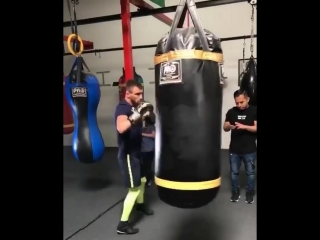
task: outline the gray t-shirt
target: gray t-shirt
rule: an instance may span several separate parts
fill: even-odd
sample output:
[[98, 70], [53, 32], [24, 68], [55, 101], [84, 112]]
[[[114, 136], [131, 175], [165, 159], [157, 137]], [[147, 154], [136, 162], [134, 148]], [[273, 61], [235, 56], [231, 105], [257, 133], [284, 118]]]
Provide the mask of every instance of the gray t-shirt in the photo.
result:
[[[155, 150], [155, 138], [148, 137], [142, 136], [141, 152], [151, 152]], [[149, 127], [142, 128], [142, 133], [146, 133], [151, 134], [154, 130], [155, 132], [155, 126], [147, 126]]]

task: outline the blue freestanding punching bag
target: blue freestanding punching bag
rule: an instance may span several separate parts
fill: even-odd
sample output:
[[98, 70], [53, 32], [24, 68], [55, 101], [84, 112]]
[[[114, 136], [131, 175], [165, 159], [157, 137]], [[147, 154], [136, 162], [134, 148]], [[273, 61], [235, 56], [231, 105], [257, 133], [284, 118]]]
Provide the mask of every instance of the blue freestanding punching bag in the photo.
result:
[[249, 103], [250, 105], [257, 106], [257, 65], [252, 55], [249, 60], [246, 64], [246, 66], [245, 70], [242, 74], [240, 78], [240, 88], [241, 90], [245, 90], [250, 98]]
[[86, 65], [82, 57], [77, 57], [70, 72], [65, 81], [66, 97], [69, 104], [72, 110], [74, 118], [74, 133], [72, 141], [73, 154], [78, 161], [86, 164], [94, 163], [102, 159], [105, 148], [104, 142], [97, 121], [97, 110], [100, 99], [100, 85], [98, 79], [88, 70], [87, 72], [83, 70], [83, 66], [87, 66]]

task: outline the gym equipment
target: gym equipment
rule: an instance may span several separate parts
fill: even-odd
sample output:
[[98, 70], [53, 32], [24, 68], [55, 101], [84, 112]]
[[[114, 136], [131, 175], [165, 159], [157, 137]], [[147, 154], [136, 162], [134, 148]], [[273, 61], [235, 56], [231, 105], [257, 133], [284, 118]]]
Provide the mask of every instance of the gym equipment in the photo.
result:
[[257, 106], [257, 65], [253, 57], [251, 55], [251, 57], [247, 63], [246, 64], [246, 68], [244, 72], [242, 73], [240, 81], [240, 88], [241, 90], [245, 90], [250, 98], [249, 103], [250, 105]]
[[[99, 80], [90, 71], [81, 55], [84, 49], [82, 40], [78, 34], [75, 6], [79, 1], [72, 1], [73, 5], [73, 12], [74, 18], [72, 22], [71, 29], [72, 34], [67, 38], [67, 44], [69, 52], [76, 57], [73, 65], [65, 81], [65, 92], [67, 101], [72, 110], [74, 121], [74, 132], [72, 140], [72, 147], [75, 158], [80, 162], [89, 164], [94, 163], [102, 159], [105, 148], [105, 144], [98, 126], [97, 119], [97, 110], [100, 99], [100, 87]], [[71, 20], [72, 20], [71, 11], [71, 7], [68, 6]], [[87, 71], [83, 71], [85, 66]], [[70, 5], [69, 0], [67, 0], [68, 4]], [[73, 43], [71, 47], [71, 42]]]
[[65, 75], [63, 75], [63, 134], [71, 134], [74, 130], [74, 124], [72, 112], [66, 98], [65, 89]]
[[[203, 29], [200, 20], [197, 15], [195, 4], [193, 0], [180, 0], [170, 32], [159, 40], [155, 54], [155, 90], [157, 115], [156, 124], [155, 182], [157, 186], [159, 198], [169, 205], [181, 208], [196, 208], [206, 205], [216, 197], [221, 183], [220, 172], [221, 120], [222, 112], [222, 89], [220, 85], [219, 64], [223, 62], [223, 57], [220, 40], [211, 32]], [[192, 20], [195, 27], [182, 28], [185, 15], [182, 13], [188, 9]]]
[[[253, 47], [254, 31], [254, 13], [256, 5], [256, 1], [250, 1], [253, 3], [250, 3], [252, 7], [251, 18], [251, 37], [250, 48], [251, 56], [249, 60], [246, 64], [241, 75], [240, 76], [240, 88], [241, 90], [245, 90], [250, 98], [249, 103], [250, 105], [257, 106], [257, 65], [255, 60], [253, 56], [254, 46]], [[243, 61], [244, 63], [245, 55], [245, 42], [244, 40], [243, 47]]]
[[[83, 163], [94, 163], [102, 159], [105, 148], [104, 141], [98, 126], [97, 119], [97, 110], [100, 99], [100, 85], [98, 79], [88, 71], [88, 72], [83, 71], [83, 61], [82, 57], [77, 57], [73, 65], [70, 73], [67, 77], [65, 83], [67, 100], [73, 112], [75, 127], [74, 133], [72, 141], [73, 153], [77, 160]], [[74, 70], [76, 66], [78, 68]]]
[[221, 87], [225, 87], [226, 85], [226, 81], [228, 78], [227, 76], [226, 78], [223, 67], [223, 63], [221, 63], [219, 64], [220, 78], [220, 83]]
[[[120, 77], [118, 82], [120, 83], [118, 85], [119, 89], [119, 101], [123, 100], [125, 96], [126, 89], [125, 78], [125, 70], [123, 67], [123, 75]], [[134, 79], [138, 82], [143, 86], [143, 79], [141, 75], [140, 77], [140, 75], [136, 73], [135, 67], [133, 67], [134, 75]], [[144, 97], [144, 92], [143, 94], [143, 99]]]

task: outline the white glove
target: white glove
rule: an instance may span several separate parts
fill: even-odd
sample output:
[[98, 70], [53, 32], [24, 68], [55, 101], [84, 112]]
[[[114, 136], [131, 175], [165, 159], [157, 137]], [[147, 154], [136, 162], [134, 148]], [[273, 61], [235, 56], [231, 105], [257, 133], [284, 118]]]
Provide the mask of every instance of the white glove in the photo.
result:
[[143, 119], [148, 116], [152, 113], [154, 108], [152, 104], [149, 102], [143, 102], [137, 107], [137, 111], [139, 112]]
[[128, 118], [131, 123], [133, 124], [139, 121], [141, 118], [142, 117], [140, 113], [133, 107], [132, 106], [131, 112], [132, 110], [132, 115]]

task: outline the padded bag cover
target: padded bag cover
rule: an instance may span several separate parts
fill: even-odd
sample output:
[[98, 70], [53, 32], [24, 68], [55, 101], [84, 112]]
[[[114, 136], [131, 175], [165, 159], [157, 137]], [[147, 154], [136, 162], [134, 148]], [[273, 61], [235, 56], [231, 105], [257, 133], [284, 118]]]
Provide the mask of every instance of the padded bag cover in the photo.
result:
[[68, 103], [66, 98], [65, 87], [65, 75], [63, 75], [63, 134], [69, 134], [73, 133], [74, 129], [74, 125], [73, 116], [71, 109]]
[[241, 90], [245, 90], [250, 98], [249, 103], [250, 105], [257, 106], [257, 65], [253, 57], [251, 56], [248, 62], [247, 62], [245, 70], [240, 78], [240, 88]]
[[[68, 76], [65, 83], [67, 100], [72, 110], [75, 124], [75, 128], [72, 141], [73, 153], [77, 160], [83, 163], [93, 163], [102, 159], [105, 148], [104, 141], [98, 126], [97, 119], [97, 110], [100, 99], [100, 85], [98, 79], [94, 75], [89, 72], [82, 71], [82, 63], [83, 59], [81, 57], [77, 57], [70, 74]], [[77, 66], [76, 70], [73, 69]]]
[[203, 206], [212, 201], [217, 194], [221, 182], [220, 177], [221, 116], [222, 106], [222, 89], [220, 85], [219, 62], [224, 61], [220, 42], [212, 32], [203, 29], [197, 16], [194, 1], [187, 1], [192, 19], [195, 27], [177, 29], [177, 25], [182, 27], [183, 21], [179, 20], [181, 15], [185, 16], [186, 7], [184, 1], [180, 1], [170, 33], [164, 36], [158, 43], [155, 55], [155, 90], [157, 114], [156, 131], [155, 182], [157, 186], [159, 198], [167, 204], [181, 208], [195, 208]]

